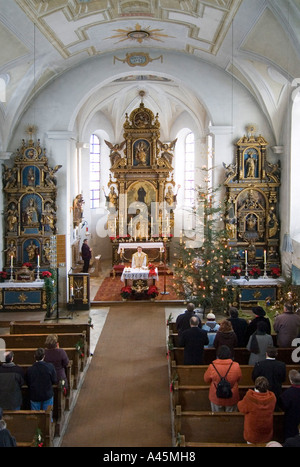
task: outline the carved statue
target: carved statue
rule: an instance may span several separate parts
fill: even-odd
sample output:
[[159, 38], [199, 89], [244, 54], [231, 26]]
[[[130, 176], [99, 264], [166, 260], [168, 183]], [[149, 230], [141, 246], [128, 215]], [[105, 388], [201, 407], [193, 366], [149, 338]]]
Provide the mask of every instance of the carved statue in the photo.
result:
[[3, 164], [4, 170], [3, 176], [3, 180], [4, 190], [6, 189], [13, 188], [16, 186], [17, 182], [17, 168], [10, 168]]
[[75, 198], [73, 204], [73, 223], [75, 227], [79, 225], [81, 223], [83, 216], [83, 206], [85, 202], [84, 202], [82, 194], [78, 194]]
[[172, 164], [173, 156], [175, 156], [171, 153], [174, 151], [177, 140], [177, 137], [176, 139], [169, 143], [162, 143], [159, 139], [158, 141], [158, 145], [161, 151], [161, 156], [165, 158], [171, 166]]
[[140, 164], [144, 166], [147, 162], [147, 154], [148, 150], [145, 143], [142, 141], [140, 141], [137, 146], [136, 151], [135, 158], [138, 162], [138, 164]]
[[15, 204], [13, 203], [12, 203], [6, 212], [7, 218], [8, 231], [11, 232], [15, 231], [18, 220], [18, 212]]
[[44, 170], [45, 175], [44, 180], [45, 186], [50, 187], [55, 187], [57, 183], [56, 176], [56, 172], [63, 166], [61, 165], [56, 165], [53, 169], [45, 165]]
[[43, 213], [42, 214], [42, 224], [49, 227], [52, 231], [55, 229], [55, 224], [56, 214], [54, 208], [52, 207], [50, 202], [47, 202], [45, 205], [45, 209]]
[[113, 145], [113, 144], [105, 140], [104, 140], [106, 144], [110, 149], [110, 158], [111, 166], [114, 166], [116, 162], [122, 158], [121, 154], [119, 153], [122, 151], [126, 144], [126, 141], [121, 142], [123, 143]]
[[249, 153], [249, 156], [246, 161], [246, 176], [247, 178], [251, 178], [255, 177], [256, 166], [257, 162], [255, 158], [254, 157], [255, 152], [254, 151]]
[[31, 198], [30, 197], [29, 202], [23, 214], [24, 216], [24, 224], [28, 226], [36, 226], [39, 224], [38, 213], [36, 206], [36, 204], [33, 198]]
[[32, 240], [26, 249], [26, 250], [28, 254], [29, 261], [33, 261], [35, 259], [37, 252], [37, 247]]

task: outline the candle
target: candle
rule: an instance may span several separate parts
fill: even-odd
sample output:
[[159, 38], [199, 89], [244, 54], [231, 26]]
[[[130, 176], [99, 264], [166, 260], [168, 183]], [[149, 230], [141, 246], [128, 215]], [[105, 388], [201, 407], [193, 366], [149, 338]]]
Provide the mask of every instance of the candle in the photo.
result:
[[264, 250], [264, 264], [266, 264], [266, 250]]
[[245, 263], [247, 266], [247, 250], [245, 250]]
[[11, 269], [13, 266], [13, 255], [11, 255]]
[[37, 259], [37, 265], [39, 268], [40, 264], [40, 257], [38, 254]]
[[74, 289], [72, 286], [70, 290], [71, 292], [71, 296], [75, 295], [74, 294]]

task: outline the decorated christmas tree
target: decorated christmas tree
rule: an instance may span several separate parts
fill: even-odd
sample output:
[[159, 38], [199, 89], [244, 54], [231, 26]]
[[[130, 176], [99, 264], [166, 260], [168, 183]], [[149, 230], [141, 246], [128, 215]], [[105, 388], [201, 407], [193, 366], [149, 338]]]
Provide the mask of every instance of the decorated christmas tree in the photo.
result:
[[211, 169], [202, 168], [204, 182], [196, 188], [196, 197], [195, 206], [189, 210], [195, 220], [193, 229], [182, 237], [176, 253], [177, 264], [174, 269], [176, 277], [181, 283], [182, 291], [178, 293], [185, 300], [203, 308], [204, 312], [211, 308], [214, 312], [225, 312], [232, 301], [232, 291], [226, 283], [225, 277], [230, 269], [230, 250], [228, 246], [227, 234], [224, 225], [223, 219], [224, 205], [217, 199], [221, 187], [213, 188], [210, 181]]

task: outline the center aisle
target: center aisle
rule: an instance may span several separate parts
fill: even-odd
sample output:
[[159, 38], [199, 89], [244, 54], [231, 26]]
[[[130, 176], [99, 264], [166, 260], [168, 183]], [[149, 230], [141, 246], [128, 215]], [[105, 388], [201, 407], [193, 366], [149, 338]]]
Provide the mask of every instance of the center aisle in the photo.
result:
[[61, 445], [63, 447], [172, 447], [172, 436], [168, 374], [168, 366], [166, 356], [166, 333], [165, 308], [155, 303], [128, 302], [111, 307], [82, 386]]

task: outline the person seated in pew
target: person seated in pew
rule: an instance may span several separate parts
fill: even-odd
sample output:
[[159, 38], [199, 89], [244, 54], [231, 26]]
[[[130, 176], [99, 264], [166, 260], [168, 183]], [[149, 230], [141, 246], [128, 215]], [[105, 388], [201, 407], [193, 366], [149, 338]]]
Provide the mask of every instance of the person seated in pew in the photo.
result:
[[47, 336], [45, 343], [45, 357], [44, 361], [53, 364], [55, 368], [57, 376], [57, 380], [61, 382], [67, 390], [68, 384], [66, 373], [66, 369], [69, 363], [69, 359], [65, 350], [59, 347], [58, 336], [55, 334], [51, 334]]
[[[197, 316], [195, 312], [195, 305], [192, 303], [188, 303], [185, 311], [177, 316], [176, 321], [176, 328], [178, 332], [178, 335], [185, 330], [190, 328], [190, 318], [193, 316]], [[202, 323], [200, 318], [198, 316], [199, 320], [199, 325], [200, 329], [202, 327]]]
[[208, 313], [206, 319], [207, 317], [207, 319], [206, 323], [202, 326], [202, 329], [206, 331], [208, 336], [209, 342], [209, 344], [204, 347], [208, 348], [212, 348], [216, 334], [220, 327], [220, 325], [216, 322], [215, 315], [212, 313]]
[[[204, 375], [204, 380], [206, 383], [210, 383], [209, 398], [212, 412], [232, 412], [237, 411], [237, 403], [239, 399], [239, 394], [238, 383], [242, 376], [240, 365], [232, 360], [231, 351], [229, 347], [225, 345], [219, 347], [217, 354], [217, 359], [212, 362], [208, 367]], [[216, 388], [220, 380], [220, 375], [224, 378], [226, 374], [226, 379], [230, 384], [232, 392], [232, 397], [224, 399], [217, 397]]]
[[250, 336], [248, 343], [246, 347], [250, 353], [248, 365], [254, 365], [256, 362], [261, 361], [266, 359], [266, 354], [268, 346], [273, 346], [273, 341], [272, 337], [268, 332], [268, 327], [267, 323], [263, 321], [259, 321], [257, 324], [257, 328], [255, 332]]
[[300, 373], [295, 369], [289, 370], [289, 378], [291, 386], [284, 391], [281, 395], [279, 399], [279, 405], [284, 412], [284, 433], [285, 439], [297, 436], [299, 434], [300, 416]]
[[31, 410], [47, 410], [47, 408], [51, 406], [53, 407], [54, 397], [53, 385], [57, 383], [57, 377], [55, 368], [53, 364], [44, 361], [45, 355], [45, 349], [41, 348], [38, 348], [35, 353], [35, 363], [30, 367], [28, 369], [26, 373], [26, 379], [29, 390]]
[[17, 447], [16, 439], [11, 434], [7, 427], [5, 420], [3, 418], [3, 410], [0, 406], [0, 447]]
[[249, 389], [242, 400], [240, 400], [237, 404], [239, 412], [244, 413], [244, 429], [243, 434], [245, 441], [249, 444], [256, 444], [267, 443], [273, 439], [273, 425], [274, 411], [276, 403], [276, 397], [274, 393], [269, 390], [269, 385], [268, 381], [265, 377], [261, 376], [255, 380], [254, 389]]
[[0, 373], [18, 373], [24, 380], [25, 374], [25, 373], [24, 369], [20, 366], [15, 364], [14, 361], [14, 351], [10, 351], [5, 353], [5, 362], [3, 362], [0, 366]]
[[234, 331], [233, 330], [231, 323], [226, 319], [220, 323], [220, 327], [217, 333], [213, 344], [217, 352], [220, 346], [224, 345], [228, 346], [231, 351], [231, 355], [233, 358], [234, 354], [234, 348], [237, 347], [237, 337]]
[[246, 337], [248, 325], [247, 321], [244, 319], [239, 317], [239, 312], [237, 308], [235, 307], [230, 307], [229, 309], [229, 313], [230, 317], [228, 319], [231, 323], [233, 330], [235, 333], [237, 337], [238, 342], [237, 343], [237, 347], [246, 347], [247, 343], [248, 342]]
[[199, 326], [199, 318], [196, 316], [192, 316], [190, 319], [190, 328], [182, 332], [179, 337], [179, 346], [184, 348], [184, 365], [203, 365], [203, 358], [204, 346], [208, 344], [209, 340], [206, 331], [202, 330]]
[[[282, 385], [286, 378], [286, 365], [284, 362], [278, 361], [276, 359], [278, 352], [277, 348], [272, 346], [268, 346], [266, 353], [266, 359], [255, 363], [252, 373], [252, 380], [255, 381], [257, 377], [262, 376], [266, 377], [269, 383], [269, 389], [276, 395], [277, 403], [282, 392]], [[280, 409], [276, 405], [276, 410]]]

